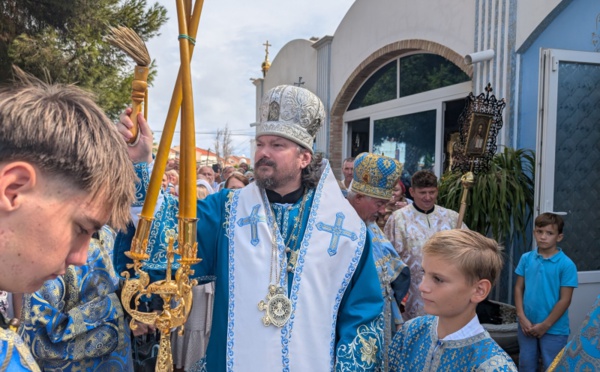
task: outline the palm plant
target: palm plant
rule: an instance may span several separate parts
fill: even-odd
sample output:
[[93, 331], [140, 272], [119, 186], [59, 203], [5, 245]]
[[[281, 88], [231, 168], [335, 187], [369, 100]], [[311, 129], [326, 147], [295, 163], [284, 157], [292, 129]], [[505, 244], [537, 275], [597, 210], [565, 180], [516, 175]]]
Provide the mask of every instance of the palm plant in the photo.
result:
[[[506, 146], [503, 151], [496, 154], [493, 158], [487, 172], [478, 174], [475, 179], [475, 183], [469, 193], [464, 221], [470, 229], [477, 231], [484, 235], [493, 237], [507, 247], [521, 237], [527, 247], [526, 232], [533, 214], [535, 157], [533, 151], [528, 149], [513, 149]], [[440, 205], [453, 210], [459, 210], [462, 190], [461, 179], [462, 174], [455, 172], [447, 172], [441, 179], [438, 198]]]

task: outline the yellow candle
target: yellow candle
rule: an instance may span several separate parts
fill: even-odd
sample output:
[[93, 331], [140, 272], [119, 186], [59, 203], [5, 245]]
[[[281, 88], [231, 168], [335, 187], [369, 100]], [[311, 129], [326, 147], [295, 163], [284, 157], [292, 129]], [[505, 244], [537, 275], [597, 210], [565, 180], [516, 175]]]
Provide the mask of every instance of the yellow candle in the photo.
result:
[[189, 37], [188, 33], [187, 20], [183, 0], [176, 0], [177, 8], [179, 30], [180, 54], [181, 65], [183, 101], [181, 115], [181, 150], [183, 159], [184, 175], [180, 180], [180, 218], [196, 218], [196, 200], [195, 145], [195, 130], [194, 119], [193, 96], [191, 80], [190, 58], [189, 45], [188, 40], [185, 36]]
[[[153, 170], [144, 205], [141, 214], [143, 217], [152, 218], [161, 186], [163, 173], [164, 174], [176, 124], [183, 98], [182, 91], [182, 71], [180, 69], [175, 87], [174, 88], [161, 139]], [[203, 5], [203, 0], [200, 0], [195, 3], [189, 27], [189, 36], [195, 38], [197, 32]], [[193, 43], [190, 47], [190, 59], [194, 48]]]

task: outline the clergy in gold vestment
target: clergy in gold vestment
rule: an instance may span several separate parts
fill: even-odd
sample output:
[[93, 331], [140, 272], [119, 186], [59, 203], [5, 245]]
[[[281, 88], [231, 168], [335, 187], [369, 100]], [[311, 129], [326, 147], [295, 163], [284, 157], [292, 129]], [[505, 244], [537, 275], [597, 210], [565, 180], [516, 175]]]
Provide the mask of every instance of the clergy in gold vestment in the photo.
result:
[[[453, 229], [456, 225], [458, 220], [458, 213], [435, 204], [438, 196], [437, 177], [432, 172], [423, 170], [417, 172], [413, 175], [410, 190], [414, 203], [394, 212], [386, 224], [384, 231], [403, 261], [410, 267], [411, 275], [411, 282], [405, 311], [403, 315], [404, 321], [426, 314], [423, 310], [423, 301], [418, 287], [422, 280], [423, 276], [421, 264], [422, 260], [422, 254], [421, 249], [429, 238], [438, 231]], [[463, 224], [462, 228], [468, 228]]]

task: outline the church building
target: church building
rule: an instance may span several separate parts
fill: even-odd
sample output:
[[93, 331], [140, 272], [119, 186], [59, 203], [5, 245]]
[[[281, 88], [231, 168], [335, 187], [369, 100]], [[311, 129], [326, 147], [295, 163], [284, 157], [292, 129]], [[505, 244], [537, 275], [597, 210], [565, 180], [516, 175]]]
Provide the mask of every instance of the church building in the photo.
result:
[[[536, 155], [534, 217], [545, 211], [565, 211], [565, 238], [560, 245], [579, 269], [579, 288], [575, 291], [570, 311], [571, 324], [576, 328], [600, 291], [600, 229], [596, 226], [600, 216], [600, 30], [600, 3], [596, 0], [435, 0], [419, 1], [397, 0], [356, 0], [332, 35], [292, 40], [280, 47], [272, 61], [263, 62], [264, 77], [255, 79], [257, 110], [263, 93], [280, 84], [296, 84], [315, 92], [322, 100], [329, 115], [317, 138], [315, 149], [329, 158], [333, 169], [341, 174], [341, 163], [344, 158], [368, 151], [393, 157], [404, 163], [405, 178], [422, 168], [432, 169], [439, 177], [447, 170], [453, 145], [458, 132], [458, 120], [469, 92], [479, 96], [490, 83], [495, 96], [506, 101], [503, 117], [504, 124], [497, 137], [498, 151], [505, 147], [533, 149]], [[516, 265], [519, 257], [508, 257], [506, 265]]]

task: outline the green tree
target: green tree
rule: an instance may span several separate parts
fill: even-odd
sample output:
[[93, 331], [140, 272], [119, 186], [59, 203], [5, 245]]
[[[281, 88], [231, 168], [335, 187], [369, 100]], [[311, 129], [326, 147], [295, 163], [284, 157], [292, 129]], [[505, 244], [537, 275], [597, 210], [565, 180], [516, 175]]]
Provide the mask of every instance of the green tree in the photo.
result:
[[[159, 29], [167, 20], [166, 9], [157, 3], [149, 7], [146, 0], [3, 0], [0, 4], [0, 83], [10, 78], [10, 66], [14, 64], [39, 77], [62, 83], [74, 83], [97, 94], [99, 104], [114, 120], [130, 101], [134, 62], [122, 52], [109, 45], [104, 39], [110, 26], [127, 26], [137, 32], [145, 42], [158, 34]], [[155, 74], [152, 64], [149, 79], [150, 84]]]

